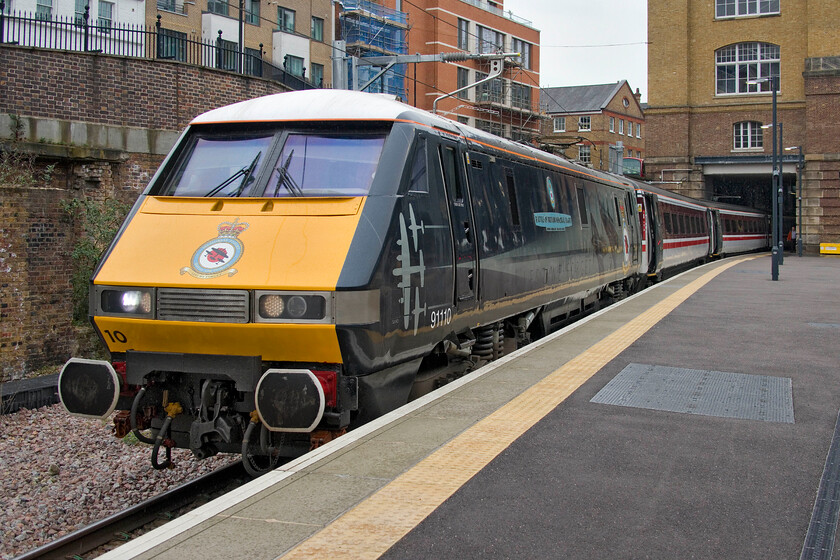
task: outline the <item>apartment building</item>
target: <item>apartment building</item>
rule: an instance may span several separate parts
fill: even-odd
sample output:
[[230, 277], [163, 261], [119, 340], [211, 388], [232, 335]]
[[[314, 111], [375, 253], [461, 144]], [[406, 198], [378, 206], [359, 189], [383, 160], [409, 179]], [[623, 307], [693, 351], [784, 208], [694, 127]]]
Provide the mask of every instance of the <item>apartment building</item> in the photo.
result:
[[621, 162], [624, 157], [645, 158], [644, 114], [640, 102], [641, 95], [638, 90], [634, 93], [626, 80], [615, 83], [607, 84], [544, 88], [540, 92], [540, 105], [548, 117], [543, 123], [541, 143], [549, 150], [599, 170], [621, 172]]
[[[146, 26], [159, 26], [158, 57], [187, 61], [196, 39], [214, 46], [202, 53], [203, 63], [210, 66], [284, 81], [287, 77], [298, 78], [315, 87], [328, 87], [332, 79], [332, 50], [334, 13], [331, 0], [271, 0], [264, 2], [257, 0], [145, 0]], [[272, 66], [284, 72], [271, 72]], [[289, 84], [295, 89], [304, 84]], [[261, 65], [264, 60], [270, 66]], [[239, 56], [240, 45], [243, 56]]]
[[[835, 0], [664, 0], [648, 3], [649, 62], [646, 159], [648, 174], [670, 188], [690, 195], [715, 199], [770, 210], [774, 126], [772, 107], [776, 106], [776, 143], [783, 156], [782, 179], [784, 196], [783, 219], [785, 232], [798, 225], [807, 249], [815, 250], [820, 242], [840, 242], [840, 90], [840, 4]], [[802, 171], [802, 202], [798, 203], [797, 175]], [[804, 217], [799, 224], [799, 207]]]

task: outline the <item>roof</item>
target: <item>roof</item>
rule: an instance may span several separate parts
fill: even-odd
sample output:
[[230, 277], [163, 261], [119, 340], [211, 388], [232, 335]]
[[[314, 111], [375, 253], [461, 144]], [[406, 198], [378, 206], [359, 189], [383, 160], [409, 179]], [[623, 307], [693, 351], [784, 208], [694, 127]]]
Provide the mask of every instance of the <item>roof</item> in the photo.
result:
[[540, 106], [545, 107], [547, 113], [578, 113], [597, 112], [604, 109], [627, 81], [622, 80], [618, 82], [608, 84], [542, 88], [540, 92]]

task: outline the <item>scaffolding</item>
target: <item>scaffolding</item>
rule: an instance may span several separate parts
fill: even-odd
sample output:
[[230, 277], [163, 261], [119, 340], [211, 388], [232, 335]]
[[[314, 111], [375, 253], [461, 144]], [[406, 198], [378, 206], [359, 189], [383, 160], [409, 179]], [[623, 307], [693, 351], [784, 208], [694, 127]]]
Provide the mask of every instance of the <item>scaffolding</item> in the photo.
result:
[[[403, 55], [408, 53], [407, 35], [408, 25], [408, 14], [365, 0], [344, 0], [340, 18], [342, 39], [346, 44], [347, 55], [361, 58], [386, 55]], [[367, 87], [366, 91], [396, 95], [403, 99], [407, 98], [405, 74], [407, 70], [407, 64], [400, 64], [395, 66]], [[355, 73], [356, 78], [361, 85], [368, 82], [379, 72], [374, 66], [359, 65]], [[350, 79], [349, 87], [354, 90], [356, 85], [352, 82], [354, 76], [352, 61], [348, 59], [348, 75]]]

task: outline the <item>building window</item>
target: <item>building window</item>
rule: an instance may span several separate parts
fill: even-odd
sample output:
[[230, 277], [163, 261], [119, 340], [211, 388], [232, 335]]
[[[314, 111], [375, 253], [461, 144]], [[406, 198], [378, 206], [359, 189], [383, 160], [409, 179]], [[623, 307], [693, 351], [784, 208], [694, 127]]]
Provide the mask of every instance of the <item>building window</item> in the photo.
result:
[[35, 18], [41, 20], [51, 20], [52, 16], [52, 0], [37, 0], [36, 7]]
[[323, 34], [324, 28], [324, 19], [316, 17], [311, 17], [311, 38], [316, 41], [323, 42], [324, 38]]
[[244, 60], [244, 73], [249, 75], [258, 76], [258, 77], [262, 76], [262, 61], [261, 57], [262, 53], [259, 49], [254, 49], [245, 47]]
[[511, 106], [519, 108], [529, 110], [531, 109], [531, 88], [525, 85], [513, 83], [511, 85]]
[[[751, 42], [730, 45], [716, 51], [716, 94], [745, 94], [772, 91], [774, 81], [778, 78], [780, 70], [780, 49], [778, 45], [766, 43]], [[762, 79], [767, 79], [759, 83], [748, 83]]]
[[186, 49], [187, 33], [172, 30], [164, 28], [160, 28], [157, 38], [157, 45], [158, 49], [157, 58], [186, 62]]
[[[476, 102], [503, 103], [505, 95], [504, 88], [504, 81], [500, 78], [496, 78], [491, 81], [478, 85], [476, 89]], [[476, 72], [476, 81], [478, 82], [488, 77], [487, 74]]]
[[324, 65], [315, 63], [311, 63], [311, 74], [310, 81], [314, 84], [319, 87], [323, 87], [324, 71]]
[[293, 55], [285, 55], [284, 60], [283, 66], [285, 71], [291, 74], [299, 77], [303, 77], [304, 69], [304, 59]]
[[619, 119], [618, 124], [619, 122], [618, 134], [623, 135], [624, 133], [624, 121], [623, 119]]
[[208, 0], [208, 12], [222, 15], [227, 16], [228, 14], [228, 5], [226, 0]]
[[[458, 67], [457, 70], [457, 89], [461, 89], [466, 87], [469, 83], [469, 69]], [[465, 91], [460, 91], [457, 95], [459, 99], [469, 100], [469, 90], [463, 90]]]
[[639, 123], [637, 123], [636, 128], [636, 136], [637, 138], [641, 138], [641, 131], [642, 125]]
[[582, 164], [589, 165], [591, 164], [591, 147], [588, 145], [582, 145], [577, 147], [579, 148], [578, 152], [578, 159]]
[[514, 59], [521, 64], [524, 69], [531, 69], [530, 63], [531, 45], [523, 40], [512, 38], [512, 51], [520, 53], [519, 57]]
[[505, 50], [504, 49], [504, 34], [482, 26], [478, 26], [479, 43], [480, 47], [479, 52], [482, 54], [490, 54]]
[[244, 5], [245, 9], [244, 19], [246, 23], [259, 26], [260, 24], [260, 4], [259, 0], [246, 0]]
[[99, 0], [99, 11], [97, 24], [99, 32], [106, 34], [110, 33], [112, 24], [112, 17], [114, 4], [111, 2], [107, 2], [103, 0]]
[[216, 68], [226, 70], [234, 71], [237, 67], [238, 46], [236, 42], [224, 40], [225, 39], [217, 39], [216, 44]]
[[499, 123], [494, 122], [480, 119], [476, 119], [476, 123], [475, 125], [477, 129], [485, 131], [500, 137], [504, 135], [504, 131], [503, 126]]
[[761, 128], [761, 123], [752, 121], [734, 123], [733, 132], [734, 141], [733, 146], [735, 150], [740, 150], [759, 149], [763, 148], [763, 131]]
[[[180, 2], [181, 6], [176, 0], [157, 0], [157, 6], [158, 10], [160, 10], [178, 13], [186, 13], [183, 6], [183, 1]], [[82, 1], [86, 4], [86, 0]]]
[[578, 119], [578, 131], [591, 131], [591, 116], [580, 116]]
[[614, 133], [615, 131], [615, 118], [613, 117], [609, 117], [609, 131], [610, 133]]
[[715, 18], [722, 18], [759, 15], [776, 14], [780, 13], [780, 0], [716, 0], [716, 9]]
[[627, 123], [627, 135], [628, 137], [632, 137], [633, 135], [633, 122], [629, 121]]
[[553, 117], [553, 132], [566, 132], [566, 117]]
[[74, 23], [77, 26], [83, 26], [85, 22], [84, 17], [85, 8], [88, 6], [88, 0], [75, 0]]
[[470, 21], [458, 18], [458, 47], [460, 50], [469, 51], [469, 22]]
[[291, 33], [295, 33], [295, 11], [282, 7], [278, 7], [278, 25], [280, 30]]

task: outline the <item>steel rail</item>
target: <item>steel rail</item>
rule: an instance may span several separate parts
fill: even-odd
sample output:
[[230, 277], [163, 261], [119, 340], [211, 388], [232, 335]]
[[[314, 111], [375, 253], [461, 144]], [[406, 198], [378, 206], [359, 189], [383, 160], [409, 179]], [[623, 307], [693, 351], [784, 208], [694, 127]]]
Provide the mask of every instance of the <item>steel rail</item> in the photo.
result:
[[22, 560], [63, 559], [81, 556], [107, 543], [117, 540], [116, 534], [124, 534], [137, 529], [159, 518], [160, 514], [187, 506], [201, 496], [237, 479], [250, 480], [243, 467], [241, 460], [206, 474], [198, 478], [89, 525], [21, 555], [13, 560]]

